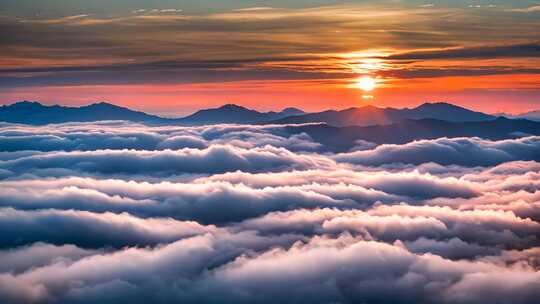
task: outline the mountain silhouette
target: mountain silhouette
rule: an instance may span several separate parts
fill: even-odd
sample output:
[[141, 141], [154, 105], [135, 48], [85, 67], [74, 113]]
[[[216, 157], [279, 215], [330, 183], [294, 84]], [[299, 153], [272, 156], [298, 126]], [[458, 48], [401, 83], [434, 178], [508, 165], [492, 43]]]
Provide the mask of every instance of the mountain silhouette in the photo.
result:
[[260, 112], [236, 105], [232, 104], [228, 104], [217, 108], [200, 110], [193, 114], [176, 120], [181, 124], [192, 125], [217, 124], [222, 123], [250, 124], [259, 123], [275, 120], [290, 116], [306, 114], [304, 112], [295, 108], [287, 108], [280, 112]]
[[237, 105], [229, 104], [218, 108], [201, 110], [193, 114], [183, 118], [164, 118], [129, 109], [104, 102], [96, 103], [90, 105], [78, 107], [71, 107], [55, 105], [51, 106], [43, 105], [37, 102], [24, 101], [0, 107], [0, 121], [36, 125], [40, 125], [54, 123], [77, 122], [87, 122], [109, 120], [122, 120], [152, 124], [166, 124], [197, 125], [227, 123], [247, 124], [260, 123], [272, 120], [280, 119], [288, 116], [305, 114], [305, 112], [295, 108], [287, 108], [280, 112], [260, 112], [242, 107]]
[[444, 137], [452, 138], [459, 137], [478, 137], [493, 140], [499, 140], [531, 135], [540, 135], [540, 122], [521, 119], [511, 119], [500, 117], [489, 121], [465, 122], [454, 122], [432, 119], [423, 119], [417, 120], [409, 119], [396, 123], [387, 125], [336, 127], [324, 123], [293, 126], [288, 126], [287, 131], [291, 134], [306, 133], [315, 140], [331, 150], [338, 152], [346, 151], [354, 146], [356, 141], [361, 140], [379, 144], [402, 144], [416, 140], [425, 139], [434, 139]]
[[261, 112], [232, 104], [228, 104], [217, 108], [200, 110], [188, 116], [181, 118], [165, 118], [153, 115], [104, 102], [78, 107], [58, 106], [60, 105], [48, 106], [36, 102], [23, 101], [0, 107], [0, 121], [18, 123], [38, 125], [54, 123], [75, 122], [87, 122], [107, 120], [123, 120], [153, 124], [201, 125], [226, 123], [243, 124], [258, 124], [262, 123], [281, 124], [292, 124], [322, 122], [334, 126], [362, 126], [391, 124], [407, 119], [435, 119], [458, 122], [475, 121], [485, 121], [495, 119], [495, 116], [489, 115], [446, 103], [426, 103], [415, 108], [409, 109], [381, 108], [373, 106], [368, 106], [337, 111], [331, 110], [314, 113], [307, 113], [295, 108], [287, 108], [280, 112]]
[[[384, 109], [370, 106], [339, 111], [326, 111], [318, 113], [306, 114], [300, 110], [291, 108], [278, 112], [261, 112], [230, 104], [218, 108], [202, 110], [183, 118], [164, 118], [102, 102], [80, 107], [46, 106], [36, 102], [24, 101], [0, 107], [0, 121], [36, 125], [71, 122], [88, 122], [104, 120], [124, 120], [152, 124], [197, 125], [225, 123], [253, 124], [260, 123], [311, 122], [321, 120], [326, 122], [285, 126], [286, 133], [295, 134], [306, 133], [316, 141], [335, 151], [345, 151], [353, 147], [356, 141], [361, 140], [381, 144], [400, 144], [420, 139], [433, 139], [443, 137], [478, 137], [495, 140], [531, 135], [540, 135], [540, 122], [523, 119], [510, 119], [503, 117], [495, 117], [448, 104], [425, 104], [412, 109]], [[368, 126], [345, 126], [350, 123], [372, 124]]]
[[407, 119], [434, 119], [458, 122], [475, 121], [485, 121], [494, 119], [496, 117], [479, 112], [472, 111], [462, 107], [447, 103], [425, 103], [415, 108], [409, 109], [381, 108], [373, 106], [367, 106], [342, 110], [338, 111], [334, 110], [329, 110], [321, 112], [294, 116], [283, 118], [269, 123], [285, 124], [323, 122], [333, 126], [360, 126], [381, 125], [395, 123]]
[[540, 110], [534, 110], [536, 111], [532, 111], [520, 114], [514, 117], [517, 118], [527, 119], [531, 120], [540, 121]]
[[90, 105], [78, 107], [71, 107], [55, 105], [51, 106], [43, 105], [37, 102], [23, 101], [9, 105], [0, 107], [0, 121], [15, 123], [38, 125], [54, 123], [77, 122], [87, 122], [109, 120], [126, 120], [135, 122], [158, 123], [163, 123], [170, 120], [163, 118], [132, 110], [105, 102], [95, 103]]

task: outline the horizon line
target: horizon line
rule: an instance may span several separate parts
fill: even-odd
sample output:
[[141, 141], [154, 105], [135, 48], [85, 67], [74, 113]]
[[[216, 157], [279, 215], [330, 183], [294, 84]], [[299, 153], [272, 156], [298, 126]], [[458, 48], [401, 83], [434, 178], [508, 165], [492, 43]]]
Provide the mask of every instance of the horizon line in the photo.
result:
[[164, 113], [155, 113], [141, 110], [109, 101], [96, 101], [78, 105], [73, 105], [57, 103], [50, 104], [35, 100], [20, 100], [9, 103], [1, 104], [0, 107], [6, 107], [21, 103], [36, 103], [45, 107], [52, 107], [56, 106], [68, 108], [82, 108], [99, 104], [106, 104], [121, 108], [124, 108], [132, 111], [141, 112], [146, 114], [170, 119], [179, 118], [184, 118], [203, 110], [214, 110], [229, 106], [234, 106], [261, 113], [277, 112], [276, 113], [282, 112], [288, 109], [294, 109], [299, 110], [307, 114], [319, 113], [329, 111], [334, 111], [338, 112], [352, 109], [373, 108], [384, 110], [388, 109], [403, 110], [409, 110], [418, 108], [425, 105], [444, 104], [465, 109], [467, 110], [494, 116], [501, 116], [506, 115], [513, 116], [517, 116], [536, 111], [536, 110], [515, 114], [511, 114], [503, 112], [485, 112], [471, 109], [471, 108], [446, 101], [427, 101], [412, 107], [383, 107], [371, 104], [368, 104], [354, 107], [332, 108], [325, 108], [324, 110], [308, 112], [301, 108], [293, 106], [289, 107], [285, 107], [280, 110], [274, 109], [269, 111], [259, 110], [246, 106], [233, 103], [225, 103], [214, 107], [200, 108], [182, 116], [162, 116]]

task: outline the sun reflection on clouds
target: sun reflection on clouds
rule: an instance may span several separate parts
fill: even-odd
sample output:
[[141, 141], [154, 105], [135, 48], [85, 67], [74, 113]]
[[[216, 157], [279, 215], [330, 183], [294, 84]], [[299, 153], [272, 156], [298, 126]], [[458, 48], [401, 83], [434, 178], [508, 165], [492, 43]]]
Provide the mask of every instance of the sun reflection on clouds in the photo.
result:
[[347, 63], [348, 68], [354, 73], [360, 74], [391, 69], [391, 67], [388, 62], [383, 58], [393, 53], [387, 50], [368, 50], [366, 51], [361, 51], [343, 54], [340, 55], [339, 58]]

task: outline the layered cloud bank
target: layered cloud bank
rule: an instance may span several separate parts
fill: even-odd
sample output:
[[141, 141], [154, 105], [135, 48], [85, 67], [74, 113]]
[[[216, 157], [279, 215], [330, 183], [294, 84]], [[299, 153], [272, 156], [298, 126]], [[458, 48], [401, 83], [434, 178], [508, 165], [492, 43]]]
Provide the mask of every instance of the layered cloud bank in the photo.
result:
[[370, 145], [337, 154], [303, 134], [290, 135], [283, 126], [150, 127], [120, 122], [96, 124], [68, 124], [36, 128], [27, 126], [3, 124], [0, 128], [0, 299], [1, 303], [106, 303], [111, 302], [276, 303], [487, 303], [534, 303], [540, 293], [540, 165], [537, 161], [540, 139], [534, 136], [494, 142], [477, 138], [444, 138], [418, 141], [400, 145]]

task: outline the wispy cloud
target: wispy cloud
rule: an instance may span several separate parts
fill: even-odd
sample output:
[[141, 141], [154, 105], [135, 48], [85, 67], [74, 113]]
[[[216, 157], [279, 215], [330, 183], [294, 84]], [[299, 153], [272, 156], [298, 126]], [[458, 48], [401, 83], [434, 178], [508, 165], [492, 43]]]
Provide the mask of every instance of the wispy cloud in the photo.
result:
[[243, 11], [247, 12], [252, 11], [263, 11], [272, 10], [276, 8], [265, 6], [260, 6], [258, 7], [250, 7], [238, 9], [235, 9], [235, 11]]
[[65, 17], [64, 19], [70, 20], [84, 18], [90, 16], [87, 14], [78, 14], [80, 15], [76, 15]]
[[420, 60], [423, 59], [442, 59], [465, 58], [488, 59], [504, 57], [535, 57], [540, 56], [540, 43], [533, 43], [510, 45], [503, 45], [457, 48], [428, 51], [422, 51], [399, 54], [391, 55], [386, 58], [390, 59]]
[[511, 9], [510, 11], [516, 12], [527, 13], [539, 12], [540, 10], [540, 5], [535, 5], [537, 6], [532, 6], [524, 8], [519, 8]]
[[[4, 51], [2, 56], [1, 85], [10, 88], [94, 85], [160, 84], [165, 85], [200, 84], [248, 81], [292, 81], [305, 80], [324, 82], [326, 87], [349, 88], [338, 96], [346, 99], [350, 106], [355, 92], [349, 86], [359, 74], [370, 73], [383, 78], [384, 90], [398, 88], [393, 84], [401, 79], [448, 77], [469, 77], [481, 75], [539, 75], [536, 60], [538, 39], [530, 29], [540, 25], [535, 19], [524, 19], [504, 9], [484, 10], [470, 10], [466, 7], [439, 6], [435, 9], [395, 5], [356, 4], [299, 8], [250, 7], [203, 14], [182, 12], [177, 8], [139, 8], [130, 14], [107, 16], [96, 14], [74, 18], [30, 18], [2, 17], [0, 21], [4, 39], [0, 43]], [[520, 99], [521, 81], [516, 77], [508, 77], [509, 85]], [[382, 60], [375, 69], [362, 69], [375, 59]], [[347, 57], [348, 54], [371, 53], [368, 57]], [[62, 45], [58, 44], [58, 36], [62, 36]], [[338, 97], [327, 95], [325, 99], [334, 99]]]

